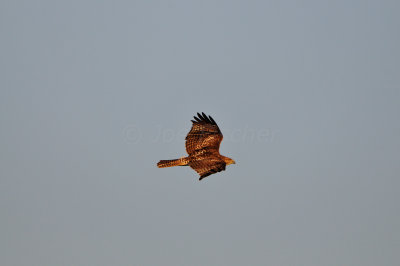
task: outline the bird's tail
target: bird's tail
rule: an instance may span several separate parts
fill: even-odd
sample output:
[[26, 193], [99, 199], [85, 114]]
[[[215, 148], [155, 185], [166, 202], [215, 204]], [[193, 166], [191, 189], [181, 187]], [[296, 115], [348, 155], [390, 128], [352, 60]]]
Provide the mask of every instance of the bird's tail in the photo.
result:
[[177, 166], [184, 166], [188, 165], [189, 161], [187, 157], [182, 157], [182, 158], [170, 160], [160, 160], [157, 164], [158, 167], [161, 168]]

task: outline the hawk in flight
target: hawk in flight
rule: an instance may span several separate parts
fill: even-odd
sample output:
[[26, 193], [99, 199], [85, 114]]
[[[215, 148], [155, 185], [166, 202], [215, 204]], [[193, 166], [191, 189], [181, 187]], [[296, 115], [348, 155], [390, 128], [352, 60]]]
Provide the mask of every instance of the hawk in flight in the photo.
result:
[[192, 127], [186, 138], [186, 149], [188, 156], [177, 159], [169, 160], [162, 160], [157, 163], [158, 168], [162, 168], [176, 166], [189, 166], [197, 172], [200, 176], [199, 181], [212, 174], [225, 170], [226, 165], [235, 164], [235, 160], [224, 156], [219, 153], [219, 149], [223, 136], [218, 126], [211, 116], [208, 116], [203, 113], [201, 114], [197, 113], [198, 117], [194, 116], [194, 120], [192, 120]]

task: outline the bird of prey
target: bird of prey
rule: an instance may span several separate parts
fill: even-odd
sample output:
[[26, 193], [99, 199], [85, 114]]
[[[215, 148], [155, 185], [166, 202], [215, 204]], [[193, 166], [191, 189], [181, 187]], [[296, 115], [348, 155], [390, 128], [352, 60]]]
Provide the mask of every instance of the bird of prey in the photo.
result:
[[197, 113], [198, 117], [194, 116], [194, 120], [191, 120], [192, 124], [192, 128], [186, 137], [186, 149], [188, 156], [177, 159], [169, 160], [162, 160], [157, 163], [157, 167], [161, 168], [177, 166], [189, 166], [197, 172], [200, 176], [199, 181], [212, 174], [225, 170], [226, 165], [235, 164], [234, 160], [219, 153], [219, 149], [223, 136], [218, 126], [212, 117], [208, 116], [203, 113], [201, 114]]

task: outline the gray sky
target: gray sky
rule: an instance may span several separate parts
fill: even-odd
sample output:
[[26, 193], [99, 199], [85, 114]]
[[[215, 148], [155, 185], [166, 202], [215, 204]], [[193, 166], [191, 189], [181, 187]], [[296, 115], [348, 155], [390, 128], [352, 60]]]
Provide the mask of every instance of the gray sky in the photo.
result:
[[[333, 265], [398, 265], [400, 258], [399, 160], [400, 156], [400, 22], [398, 1], [30, 1], [6, 1], [0, 2], [0, 176], [0, 265]], [[220, 153], [235, 159], [237, 164], [200, 182], [196, 173], [188, 167], [157, 169], [156, 162], [161, 159], [172, 159], [185, 155], [184, 138], [191, 125], [190, 120], [196, 112], [204, 112], [213, 116], [224, 134]]]

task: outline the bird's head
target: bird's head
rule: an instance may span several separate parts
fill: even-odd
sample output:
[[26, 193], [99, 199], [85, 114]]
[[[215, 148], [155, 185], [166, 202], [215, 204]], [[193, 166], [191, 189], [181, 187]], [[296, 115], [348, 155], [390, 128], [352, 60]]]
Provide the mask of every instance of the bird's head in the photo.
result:
[[226, 165], [235, 164], [235, 161], [232, 159], [228, 157], [224, 157], [224, 162], [225, 160]]

